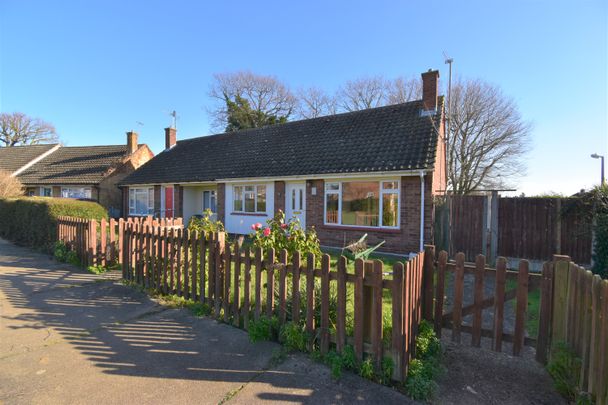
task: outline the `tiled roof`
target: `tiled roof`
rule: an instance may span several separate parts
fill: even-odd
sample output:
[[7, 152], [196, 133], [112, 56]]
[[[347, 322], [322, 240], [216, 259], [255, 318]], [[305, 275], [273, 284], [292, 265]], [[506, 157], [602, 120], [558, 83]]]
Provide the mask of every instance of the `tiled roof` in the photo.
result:
[[97, 184], [104, 178], [104, 174], [111, 168], [121, 162], [127, 151], [127, 145], [110, 145], [104, 146], [61, 147], [17, 176], [25, 184]]
[[0, 170], [6, 170], [4, 171], [14, 172], [21, 168], [36, 158], [52, 149], [57, 144], [46, 144], [42, 145], [17, 146], [9, 147], [0, 147]]
[[432, 168], [435, 160], [440, 114], [421, 116], [422, 100], [407, 103], [293, 122], [260, 128], [178, 141], [174, 147], [159, 154], [123, 180], [122, 184], [148, 184], [214, 181], [220, 179], [295, 176], [319, 174], [358, 173], [386, 171], [397, 171]]

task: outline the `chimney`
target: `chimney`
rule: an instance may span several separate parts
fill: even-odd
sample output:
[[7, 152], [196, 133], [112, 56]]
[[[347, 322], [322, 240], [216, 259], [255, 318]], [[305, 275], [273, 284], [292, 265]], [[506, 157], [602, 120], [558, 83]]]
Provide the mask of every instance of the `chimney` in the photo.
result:
[[132, 154], [137, 150], [138, 146], [138, 135], [135, 131], [130, 131], [126, 133], [127, 135], [127, 155], [131, 155]]
[[438, 84], [439, 76], [439, 71], [430, 69], [426, 72], [421, 74], [422, 78], [423, 86], [423, 112], [433, 114], [437, 111]]
[[167, 150], [175, 146], [176, 142], [176, 129], [172, 127], [167, 127], [169, 128], [165, 128], [165, 149]]

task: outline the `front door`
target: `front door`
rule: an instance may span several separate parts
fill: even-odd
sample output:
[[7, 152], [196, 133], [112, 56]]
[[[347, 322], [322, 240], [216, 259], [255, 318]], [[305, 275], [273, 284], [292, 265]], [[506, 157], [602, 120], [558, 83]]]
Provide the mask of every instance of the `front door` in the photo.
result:
[[173, 218], [174, 212], [174, 195], [173, 191], [174, 191], [173, 187], [163, 187], [161, 194], [161, 217], [168, 218]]
[[286, 209], [285, 211], [287, 221], [292, 218], [298, 218], [303, 229], [306, 225], [306, 187], [305, 183], [286, 183], [286, 201], [285, 205]]

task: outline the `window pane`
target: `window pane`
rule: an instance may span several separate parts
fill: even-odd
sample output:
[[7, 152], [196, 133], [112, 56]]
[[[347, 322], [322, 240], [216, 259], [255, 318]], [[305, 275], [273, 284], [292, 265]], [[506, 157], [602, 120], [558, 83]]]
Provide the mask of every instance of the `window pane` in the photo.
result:
[[292, 191], [292, 210], [295, 210], [296, 208], [296, 191], [294, 188]]
[[243, 211], [242, 198], [243, 196], [242, 191], [242, 187], [238, 186], [239, 187], [234, 187], [234, 204], [233, 206], [235, 212]]
[[335, 191], [339, 190], [339, 183], [326, 183], [326, 190], [329, 191]]
[[379, 183], [375, 182], [349, 182], [347, 183], [342, 183], [342, 224], [347, 225], [370, 226], [379, 226]]
[[265, 212], [266, 210], [266, 186], [257, 186], [257, 212]]
[[154, 190], [153, 188], [149, 188], [148, 191], [148, 206], [147, 213], [150, 214], [154, 214]]
[[134, 189], [130, 189], [129, 192], [129, 207], [131, 211], [132, 212], [135, 208], [135, 191]]
[[339, 203], [338, 201], [339, 195], [334, 193], [335, 194], [326, 194], [326, 223], [338, 224], [338, 209]]
[[394, 227], [398, 226], [398, 194], [392, 193], [383, 194], [383, 221], [382, 225]]
[[203, 191], [203, 211], [207, 210], [205, 209], [210, 209], [210, 191]]
[[209, 207], [212, 212], [215, 213], [217, 212], [216, 201], [216, 193], [215, 191], [211, 191], [210, 194], [210, 207]]
[[247, 186], [246, 188], [245, 186], [244, 199], [245, 199], [244, 204], [244, 211], [247, 212], [255, 212], [255, 188], [252, 186]]
[[147, 214], [148, 210], [148, 198], [147, 191], [145, 190], [138, 190], [135, 194], [135, 214], [142, 215], [143, 215]]
[[394, 190], [398, 189], [398, 182], [396, 181], [392, 181], [388, 182], [383, 182], [383, 189], [389, 189]]

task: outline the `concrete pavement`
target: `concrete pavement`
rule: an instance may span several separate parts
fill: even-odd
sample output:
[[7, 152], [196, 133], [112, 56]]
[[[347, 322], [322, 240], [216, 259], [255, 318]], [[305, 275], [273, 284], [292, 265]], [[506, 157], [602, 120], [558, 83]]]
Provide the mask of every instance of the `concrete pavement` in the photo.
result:
[[408, 403], [407, 398], [389, 388], [380, 386], [348, 373], [338, 382], [332, 380], [328, 369], [302, 355], [292, 355], [276, 366], [273, 357], [279, 346], [271, 342], [250, 343], [245, 332], [210, 319], [194, 317], [189, 311], [163, 307], [141, 292], [120, 284], [117, 274], [94, 275], [68, 265], [57, 263], [47, 256], [0, 240], [0, 404], [141, 404], [296, 403], [383, 403]]

